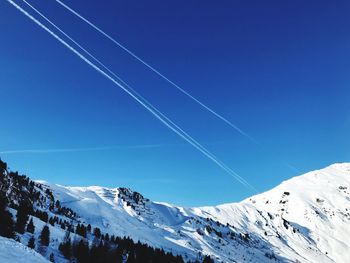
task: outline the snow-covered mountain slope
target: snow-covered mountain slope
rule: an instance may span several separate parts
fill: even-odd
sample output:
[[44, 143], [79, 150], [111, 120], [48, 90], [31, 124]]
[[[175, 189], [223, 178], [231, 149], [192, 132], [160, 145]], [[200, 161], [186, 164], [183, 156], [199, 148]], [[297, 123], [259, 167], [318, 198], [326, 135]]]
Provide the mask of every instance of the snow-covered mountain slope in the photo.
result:
[[195, 214], [201, 216], [209, 214], [216, 220], [233, 225], [240, 229], [248, 229], [262, 238], [268, 240], [276, 254], [287, 258], [294, 262], [298, 260], [302, 262], [350, 262], [350, 226], [350, 163], [333, 164], [325, 169], [311, 172], [284, 182], [272, 190], [245, 200], [237, 204], [227, 204], [218, 206], [193, 209]]
[[30, 262], [41, 263], [49, 263], [49, 261], [39, 254], [33, 250], [22, 244], [11, 239], [0, 237], [0, 262], [3, 263], [26, 263]]
[[77, 213], [81, 221], [100, 227], [103, 231], [120, 235], [125, 235], [153, 246], [160, 247], [172, 252], [187, 255], [189, 259], [194, 259], [200, 254], [210, 254], [219, 261], [228, 262], [267, 262], [271, 261], [294, 262], [348, 262], [350, 258], [350, 163], [333, 164], [321, 170], [311, 172], [288, 180], [270, 191], [254, 196], [239, 203], [225, 204], [214, 207], [186, 208], [174, 206], [164, 203], [152, 202], [138, 193], [126, 188], [116, 188], [112, 189], [94, 186], [90, 187], [68, 187], [44, 183], [47, 187], [51, 188], [56, 199], [60, 200], [62, 205], [70, 208]]
[[141, 195], [126, 188], [120, 188], [110, 189], [96, 186], [86, 187], [66, 187], [50, 184], [42, 181], [40, 182], [52, 189], [55, 196], [63, 205], [70, 208], [78, 213], [80, 221], [87, 224], [91, 224], [94, 227], [99, 227], [103, 232], [110, 233], [120, 236], [129, 236], [135, 240], [139, 240], [152, 246], [157, 247], [160, 245], [168, 250], [173, 250], [181, 254], [187, 251], [192, 252], [185, 247], [177, 244], [165, 237], [175, 231], [173, 227], [177, 225], [181, 225], [190, 217], [184, 216], [183, 210], [169, 205], [160, 204], [152, 202]]

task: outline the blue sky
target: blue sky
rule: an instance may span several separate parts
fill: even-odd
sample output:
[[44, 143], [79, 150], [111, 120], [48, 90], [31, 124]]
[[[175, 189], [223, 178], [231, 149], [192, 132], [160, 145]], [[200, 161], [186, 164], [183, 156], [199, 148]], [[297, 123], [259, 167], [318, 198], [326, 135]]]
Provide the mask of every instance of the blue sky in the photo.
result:
[[[76, 1], [66, 2], [197, 98], [224, 116], [260, 142], [262, 146], [256, 145], [210, 114], [61, 7], [54, 1], [29, 1], [101, 59], [134, 88], [260, 191], [264, 191], [295, 175], [323, 167], [335, 162], [349, 162], [350, 102], [350, 50], [349, 18], [350, 5], [348, 1], [246, 1], [172, 1]], [[1, 95], [0, 152], [12, 150], [49, 149], [108, 148], [85, 151], [0, 154], [1, 158], [13, 168], [27, 174], [31, 177], [65, 185], [101, 185], [110, 187], [125, 186], [133, 188], [151, 199], [188, 206], [197, 205], [209, 205], [241, 200], [253, 194], [168, 129], [126, 94], [85, 64], [49, 35], [5, 1], [0, 2], [1, 39], [0, 44], [0, 89]], [[288, 168], [286, 162], [296, 167], [298, 171]]]

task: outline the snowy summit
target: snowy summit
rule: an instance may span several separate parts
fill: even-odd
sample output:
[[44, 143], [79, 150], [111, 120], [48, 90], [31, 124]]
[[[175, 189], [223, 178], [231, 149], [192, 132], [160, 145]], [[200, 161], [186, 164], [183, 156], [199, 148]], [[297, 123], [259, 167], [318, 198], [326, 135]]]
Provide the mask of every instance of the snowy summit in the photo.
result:
[[[182, 255], [184, 259], [191, 260], [207, 255], [219, 262], [267, 262], [271, 261], [290, 262], [346, 262], [350, 255], [350, 247], [347, 241], [350, 234], [350, 167], [350, 163], [338, 163], [320, 170], [313, 171], [286, 181], [271, 190], [247, 199], [239, 203], [224, 204], [213, 207], [202, 207], [186, 208], [152, 201], [128, 188], [108, 188], [95, 186], [87, 187], [72, 187], [57, 185], [39, 181], [43, 188], [52, 191], [55, 200], [59, 200], [61, 205], [69, 208], [76, 213], [76, 222], [98, 228], [104, 233], [109, 233], [118, 236], [127, 236], [136, 241], [140, 241], [153, 247], [158, 247], [177, 255]], [[57, 235], [63, 237], [65, 231], [58, 230]]]

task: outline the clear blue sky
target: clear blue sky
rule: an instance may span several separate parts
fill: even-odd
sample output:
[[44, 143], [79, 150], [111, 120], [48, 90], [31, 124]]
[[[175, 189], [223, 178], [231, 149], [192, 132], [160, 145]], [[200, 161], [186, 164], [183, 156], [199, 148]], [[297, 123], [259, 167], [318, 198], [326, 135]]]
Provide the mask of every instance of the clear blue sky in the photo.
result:
[[[295, 175], [335, 163], [350, 161], [350, 33], [350, 1], [112, 1], [64, 1], [70, 5], [192, 94], [223, 115], [261, 143], [262, 149], [208, 113], [146, 68], [63, 9], [54, 1], [29, 1], [100, 58], [134, 88], [202, 143], [228, 165], [258, 189], [264, 191]], [[1, 1], [0, 6], [0, 101], [0, 150], [55, 149], [122, 146], [116, 149], [74, 152], [1, 154], [1, 158], [13, 168], [27, 174], [31, 177], [65, 185], [99, 185], [111, 187], [124, 186], [130, 187], [153, 199], [187, 206], [216, 204], [241, 200], [253, 194], [163, 125], [123, 92], [80, 60], [54, 39], [5, 1]], [[128, 148], [136, 145], [158, 145], [150, 148]], [[300, 172], [291, 169], [282, 163], [287, 162], [296, 167]]]

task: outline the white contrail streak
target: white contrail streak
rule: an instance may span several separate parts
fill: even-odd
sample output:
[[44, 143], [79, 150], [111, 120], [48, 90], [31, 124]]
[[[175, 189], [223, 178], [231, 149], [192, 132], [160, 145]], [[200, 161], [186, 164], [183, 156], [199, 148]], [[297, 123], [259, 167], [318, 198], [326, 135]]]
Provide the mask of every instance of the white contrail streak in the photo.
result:
[[[168, 118], [141, 95], [131, 87], [125, 82], [117, 75], [111, 70], [101, 61], [93, 55], [89, 51], [76, 41], [48, 18], [42, 13], [32, 5], [25, 0], [21, 0], [40, 16], [66, 37], [73, 43], [89, 56], [107, 71], [112, 75], [125, 86], [133, 92], [137, 96], [146, 104], [160, 115], [167, 121], [173, 125], [173, 126], [179, 130], [186, 136], [199, 146], [201, 146], [197, 141], [178, 126]], [[287, 162], [283, 161], [284, 165], [291, 170], [295, 171], [300, 172], [297, 168]], [[269, 152], [263, 145], [258, 142], [253, 138], [247, 134], [244, 135], [253, 141], [263, 149]], [[57, 1], [59, 2], [65, 7], [72, 12], [78, 16], [79, 14], [58, 0]], [[95, 27], [94, 25], [83, 17], [80, 17], [92, 26]], [[106, 34], [102, 30], [96, 27], [96, 30], [100, 30], [102, 34]], [[208, 151], [204, 147], [203, 151], [204, 150]], [[115, 41], [114, 38], [110, 40]], [[243, 134], [245, 132], [239, 131]], [[110, 36], [106, 36], [110, 38]]]
[[[42, 13], [32, 5], [25, 0], [21, 0], [32, 9], [40, 16], [50, 24], [57, 30], [67, 38], [73, 43], [77, 46], [84, 52], [94, 60], [100, 65], [117, 79], [118, 79], [118, 81], [122, 82], [122, 84], [126, 86], [134, 92], [136, 93], [136, 91], [132, 89], [118, 76], [112, 71], [101, 61], [93, 55], [85, 48], [76, 41], [70, 36], [66, 33], [58, 26], [54, 23]], [[139, 94], [136, 95], [140, 96]]]
[[[33, 6], [26, 1], [27, 0], [21, 0], [25, 3], [38, 14], [55, 28], [65, 36], [82, 50], [111, 74], [121, 82], [128, 88], [133, 92], [146, 104], [172, 125], [179, 131], [204, 151], [208, 154], [217, 159], [219, 159], [217, 157], [212, 154], [197, 141], [187, 133], [155, 107], [139, 94], [134, 90], [118, 76], [105, 65], [82, 46], [80, 44], [67, 34], [59, 27]], [[235, 173], [235, 172], [231, 170], [231, 172]], [[229, 169], [227, 166], [225, 168]], [[224, 165], [223, 162], [222, 165]]]
[[166, 146], [167, 145], [161, 144], [143, 144], [139, 145], [115, 146], [96, 147], [82, 148], [69, 148], [47, 149], [26, 149], [14, 150], [0, 151], [0, 154], [21, 154], [30, 153], [34, 154], [49, 153], [58, 153], [77, 152], [98, 151], [111, 150], [122, 149], [120, 150], [127, 149], [143, 149], [154, 148], [158, 148]]
[[175, 83], [163, 74], [134, 53], [112, 37], [104, 31], [74, 10], [60, 0], [54, 0], [58, 3], [63, 7], [72, 13], [85, 22], [100, 33], [111, 41], [130, 55], [147, 67], [152, 71], [165, 80], [184, 94], [190, 98], [202, 107], [233, 128], [242, 135], [250, 140], [256, 144], [261, 145], [258, 141], [227, 119], [196, 98], [188, 92]]
[[71, 37], [67, 34], [59, 27], [33, 6], [26, 1], [27, 0], [21, 0], [25, 3], [38, 14], [61, 33], [76, 45], [100, 65], [117, 79], [137, 96], [146, 104], [156, 112], [164, 119], [173, 126], [190, 140], [194, 143], [204, 151], [211, 155], [215, 158], [219, 159], [211, 153], [205, 148], [197, 141], [171, 120], [155, 107], [143, 97], [133, 89], [118, 76], [103, 63], [88, 51], [81, 45]]
[[[129, 54], [164, 79], [200, 105], [207, 110], [226, 123], [237, 131], [244, 136], [267, 152], [271, 152], [259, 142], [254, 138], [242, 130], [231, 122], [197, 99], [190, 94], [153, 67], [127, 48], [97, 26], [81, 15], [76, 11], [71, 8], [60, 0], [54, 0], [59, 4], [82, 20], [110, 40]], [[152, 107], [153, 107], [150, 103], [134, 90], [122, 80], [113, 72], [100, 61], [93, 56], [80, 45], [55, 25], [52, 22], [48, 21], [51, 24], [56, 28], [74, 43], [84, 51], [98, 63], [108, 71], [115, 77]], [[297, 168], [287, 162], [282, 161], [286, 167], [287, 167], [291, 170], [299, 172]], [[153, 109], [160, 114], [175, 126], [183, 132], [184, 131], [155, 108]], [[36, 9], [31, 6], [32, 8], [42, 16]], [[279, 155], [271, 153], [276, 157]], [[25, 0], [21, 0], [26, 3], [30, 6]], [[45, 16], [42, 17], [47, 20]], [[186, 135], [190, 137], [187, 133]]]
[[172, 126], [165, 120], [155, 111], [136, 96], [121, 84], [103, 70], [97, 66], [83, 55], [80, 53], [61, 38], [22, 8], [11, 0], [6, 0], [23, 14], [26, 16], [52, 36], [81, 59], [90, 66], [105, 77], [111, 81], [129, 95], [133, 98], [166, 126], [198, 150], [204, 155], [211, 160], [235, 179], [246, 187], [255, 192], [257, 192], [257, 190], [243, 178], [231, 169], [224, 164], [214, 156], [202, 146], [198, 145], [186, 136], [180, 132]]
[[55, 28], [71, 41], [76, 45], [84, 52], [88, 55], [100, 65], [117, 79], [137, 96], [146, 104], [156, 112], [164, 119], [194, 143], [204, 151], [211, 155], [215, 158], [218, 159], [217, 157], [212, 154], [197, 141], [171, 120], [155, 107], [143, 97], [133, 89], [118, 76], [103, 63], [98, 59], [94, 56], [81, 45], [71, 37], [67, 34], [59, 27], [33, 6], [26, 1], [27, 0], [21, 0], [26, 4], [44, 19]]

